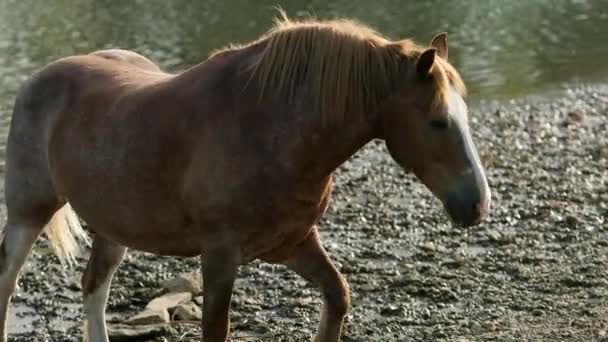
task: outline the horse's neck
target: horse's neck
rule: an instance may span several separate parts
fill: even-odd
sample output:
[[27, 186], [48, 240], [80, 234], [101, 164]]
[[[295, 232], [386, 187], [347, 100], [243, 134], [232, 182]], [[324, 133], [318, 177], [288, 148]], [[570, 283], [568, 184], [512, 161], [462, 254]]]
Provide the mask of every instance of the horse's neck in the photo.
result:
[[[241, 94], [238, 101], [241, 115], [237, 115], [243, 126], [248, 127], [266, 137], [273, 137], [267, 150], [273, 151], [273, 158], [281, 158], [280, 163], [288, 166], [292, 175], [304, 177], [311, 180], [325, 180], [337, 168], [375, 136], [375, 120], [362, 114], [352, 115], [343, 120], [327, 122], [326, 118], [316, 114], [309, 104], [316, 102], [306, 98], [301, 98], [298, 105], [294, 106], [286, 103], [281, 103], [281, 99], [267, 99], [261, 102], [255, 88], [247, 88], [248, 92]], [[242, 63], [251, 63], [251, 58], [257, 58], [260, 48], [259, 44], [240, 49], [224, 52], [211, 58], [220, 64], [222, 60], [229, 62], [223, 65], [229, 65], [230, 77], [220, 78], [225, 80], [235, 77], [232, 81], [240, 86], [249, 82], [247, 74], [235, 74], [233, 70], [242, 70]], [[252, 116], [258, 119], [252, 122]], [[236, 62], [236, 67], [231, 64]]]
[[[318, 101], [307, 98], [308, 94], [301, 94], [302, 98], [294, 104], [282, 103], [283, 99], [275, 99], [273, 103], [263, 103], [261, 111], [272, 111], [271, 115], [265, 118], [273, 121], [278, 120], [278, 125], [270, 125], [283, 132], [278, 134], [280, 143], [277, 145], [283, 147], [284, 158], [290, 159], [287, 164], [292, 165], [298, 170], [293, 170], [308, 179], [326, 180], [345, 161], [376, 136], [377, 130], [377, 116], [361, 112], [351, 113], [344, 119], [334, 120], [318, 113], [316, 109], [310, 106]], [[272, 136], [278, 132], [271, 132]], [[253, 47], [249, 47], [253, 51], [255, 51]]]
[[314, 116], [310, 116], [305, 124], [294, 128], [300, 137], [298, 147], [294, 149], [294, 153], [293, 158], [299, 161], [294, 165], [303, 165], [302, 171], [309, 177], [323, 179], [327, 177], [332, 173], [342, 164], [373, 138], [375, 129], [374, 124], [362, 118], [354, 118], [348, 119], [341, 123], [333, 123], [326, 126], [316, 122]]

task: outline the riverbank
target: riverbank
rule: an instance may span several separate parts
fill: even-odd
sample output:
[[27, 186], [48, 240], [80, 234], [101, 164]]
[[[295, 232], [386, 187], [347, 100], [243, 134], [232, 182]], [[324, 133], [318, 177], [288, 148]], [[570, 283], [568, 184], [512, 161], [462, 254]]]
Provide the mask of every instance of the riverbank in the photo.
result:
[[[321, 225], [321, 235], [330, 254], [349, 282], [352, 290], [352, 307], [344, 331], [344, 341], [608, 341], [608, 85], [570, 87], [554, 97], [527, 98], [510, 102], [482, 102], [471, 110], [471, 128], [493, 192], [492, 212], [481, 226], [465, 229], [452, 228], [437, 201], [412, 175], [404, 174], [390, 158], [381, 142], [371, 142], [337, 171], [334, 200]], [[233, 341], [301, 341], [309, 339], [317, 327], [320, 304], [319, 292], [283, 267], [254, 263], [241, 269], [232, 305]], [[25, 268], [13, 301], [10, 328], [14, 341], [80, 341], [81, 302], [79, 280], [85, 261], [73, 270], [62, 268], [40, 240]], [[158, 293], [162, 279], [198, 269], [198, 259], [167, 258], [132, 251], [119, 270], [113, 284], [108, 310], [111, 320], [120, 321], [141, 310]], [[196, 325], [175, 325], [177, 334], [160, 338], [155, 341], [197, 341], [201, 333]], [[5, 141], [5, 126], [0, 132]]]

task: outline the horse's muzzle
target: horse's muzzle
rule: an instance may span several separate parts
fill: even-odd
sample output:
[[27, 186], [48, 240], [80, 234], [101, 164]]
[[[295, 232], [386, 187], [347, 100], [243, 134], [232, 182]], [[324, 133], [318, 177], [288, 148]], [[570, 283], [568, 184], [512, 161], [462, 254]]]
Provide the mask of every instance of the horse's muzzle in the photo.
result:
[[480, 224], [489, 210], [491, 199], [490, 191], [486, 181], [480, 182], [470, 179], [461, 181], [448, 192], [445, 198], [444, 205], [452, 221], [457, 225], [467, 227]]

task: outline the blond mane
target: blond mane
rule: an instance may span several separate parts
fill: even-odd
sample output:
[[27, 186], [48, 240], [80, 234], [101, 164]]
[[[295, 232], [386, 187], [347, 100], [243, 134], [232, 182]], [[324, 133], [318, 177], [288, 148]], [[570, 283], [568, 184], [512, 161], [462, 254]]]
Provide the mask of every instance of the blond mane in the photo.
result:
[[[322, 116], [324, 122], [344, 120], [347, 115], [375, 113], [382, 99], [390, 95], [403, 80], [416, 59], [426, 48], [417, 45], [410, 40], [393, 42], [383, 37], [371, 28], [351, 20], [341, 19], [324, 21], [308, 20], [292, 21], [281, 11], [280, 16], [276, 18], [274, 27], [257, 42], [265, 41], [266, 45], [260, 55], [248, 68], [251, 73], [251, 81], [255, 82], [260, 92], [260, 96], [277, 96], [291, 104], [295, 104], [297, 93], [305, 92], [314, 102], [309, 104]], [[464, 94], [464, 85], [455, 69], [447, 62], [437, 58], [440, 68], [436, 68], [436, 99], [442, 101], [446, 98], [449, 82], [459, 91]]]

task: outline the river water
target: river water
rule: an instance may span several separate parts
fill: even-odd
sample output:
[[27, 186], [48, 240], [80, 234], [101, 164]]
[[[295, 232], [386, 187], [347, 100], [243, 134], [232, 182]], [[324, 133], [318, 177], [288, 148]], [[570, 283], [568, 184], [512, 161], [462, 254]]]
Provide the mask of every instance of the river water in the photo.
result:
[[180, 0], [141, 0], [125, 1], [103, 0], [0, 0], [0, 108], [7, 108], [17, 86], [31, 71], [56, 58], [103, 48], [117, 47], [135, 50], [148, 56], [168, 70], [176, 71], [202, 61], [210, 50], [235, 42], [243, 42], [254, 39], [267, 30], [275, 13], [274, 7], [277, 3], [293, 17], [313, 15], [319, 17], [348, 16], [367, 23], [391, 38], [410, 37], [425, 43], [438, 31], [449, 31], [450, 59], [462, 73], [473, 99], [509, 98], [555, 90], [565, 83], [588, 82], [605, 82], [608, 78], [608, 0], [477, 0], [428, 0], [422, 1], [406, 0], [293, 0], [289, 1], [211, 0], [202, 1]]

